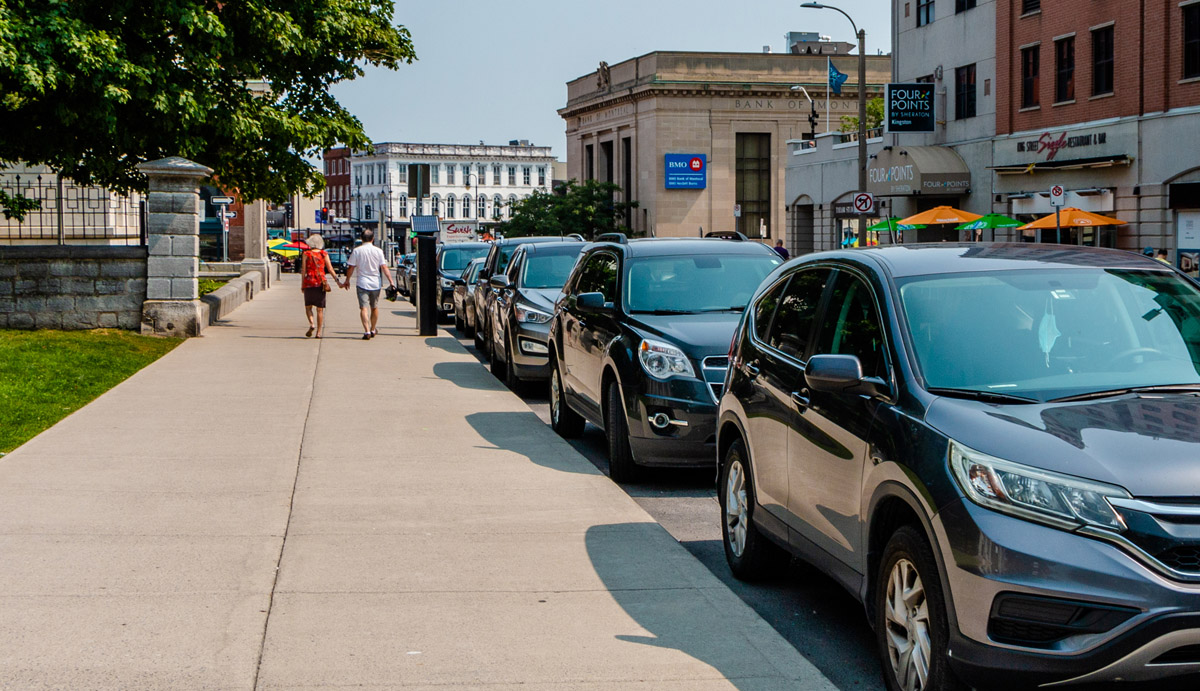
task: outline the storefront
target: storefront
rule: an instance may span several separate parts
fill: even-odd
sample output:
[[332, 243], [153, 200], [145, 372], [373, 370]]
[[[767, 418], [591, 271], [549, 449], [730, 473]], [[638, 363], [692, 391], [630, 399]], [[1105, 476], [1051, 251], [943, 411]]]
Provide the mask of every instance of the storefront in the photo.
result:
[[[962, 156], [952, 148], [941, 146], [886, 146], [871, 158], [867, 171], [868, 175], [867, 191], [874, 195], [880, 205], [890, 210], [891, 214], [902, 218], [943, 205], [962, 208], [972, 189], [971, 174]], [[960, 240], [960, 233], [953, 225], [927, 227], [909, 231], [903, 235], [904, 242], [934, 242]]]
[[1200, 278], [1200, 170], [1192, 172], [1185, 180], [1196, 178], [1196, 182], [1181, 181], [1168, 185], [1168, 206], [1176, 214], [1176, 231], [1177, 267], [1195, 278]]

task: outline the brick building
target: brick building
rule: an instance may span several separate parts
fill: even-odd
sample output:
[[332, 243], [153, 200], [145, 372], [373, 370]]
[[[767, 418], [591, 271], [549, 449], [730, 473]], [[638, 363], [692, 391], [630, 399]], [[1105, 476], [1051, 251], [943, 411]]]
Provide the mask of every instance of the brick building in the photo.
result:
[[[326, 188], [324, 194], [324, 202], [326, 207], [335, 218], [351, 218], [351, 169], [350, 165], [351, 153], [347, 147], [340, 147], [325, 150], [323, 154]], [[306, 223], [312, 219], [299, 219]]]

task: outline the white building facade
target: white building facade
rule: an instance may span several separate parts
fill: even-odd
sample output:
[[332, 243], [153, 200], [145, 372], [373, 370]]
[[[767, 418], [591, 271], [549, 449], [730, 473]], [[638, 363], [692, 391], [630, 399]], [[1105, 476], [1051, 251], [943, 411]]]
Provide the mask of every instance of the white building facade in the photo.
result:
[[[551, 192], [556, 160], [548, 147], [539, 147], [521, 139], [506, 145], [463, 145], [400, 143], [376, 143], [370, 151], [354, 152], [351, 157], [351, 220], [360, 225], [384, 222], [388, 227], [402, 232], [411, 227], [411, 217], [415, 215], [435, 215], [444, 220], [480, 222], [484, 226], [496, 224], [510, 218], [513, 205], [537, 191]], [[408, 194], [408, 167], [411, 163], [430, 165], [429, 196], [422, 199], [410, 198]]]

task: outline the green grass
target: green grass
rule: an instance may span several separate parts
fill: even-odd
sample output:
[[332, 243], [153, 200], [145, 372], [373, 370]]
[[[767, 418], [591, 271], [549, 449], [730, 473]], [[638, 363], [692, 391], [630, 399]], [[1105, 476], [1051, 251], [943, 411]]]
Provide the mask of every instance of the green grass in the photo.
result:
[[34, 331], [0, 330], [0, 454], [6, 454], [176, 347], [182, 340], [143, 336], [120, 330], [68, 331]]
[[226, 285], [227, 281], [223, 281], [210, 279], [198, 279], [198, 295], [203, 296], [216, 290], [225, 285]]

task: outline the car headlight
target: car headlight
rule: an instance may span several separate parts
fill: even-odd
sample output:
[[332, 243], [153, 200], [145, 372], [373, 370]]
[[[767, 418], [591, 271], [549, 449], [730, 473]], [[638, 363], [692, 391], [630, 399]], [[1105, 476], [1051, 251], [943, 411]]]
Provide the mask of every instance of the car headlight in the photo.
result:
[[658, 379], [666, 379], [673, 376], [696, 377], [689, 359], [679, 348], [666, 343], [646, 339], [641, 342], [639, 349], [639, 359], [643, 367], [648, 374]]
[[551, 314], [519, 304], [516, 304], [514, 308], [516, 318], [518, 322], [529, 323], [543, 323], [547, 322], [552, 318]]
[[452, 289], [454, 285], [452, 281], [444, 278], [440, 280], [441, 289]]
[[995, 458], [951, 441], [949, 459], [954, 476], [969, 498], [977, 504], [1015, 516], [1070, 530], [1090, 526], [1122, 532], [1126, 527], [1123, 518], [1109, 503], [1108, 497], [1128, 498], [1130, 493], [1119, 487], [1037, 469]]

